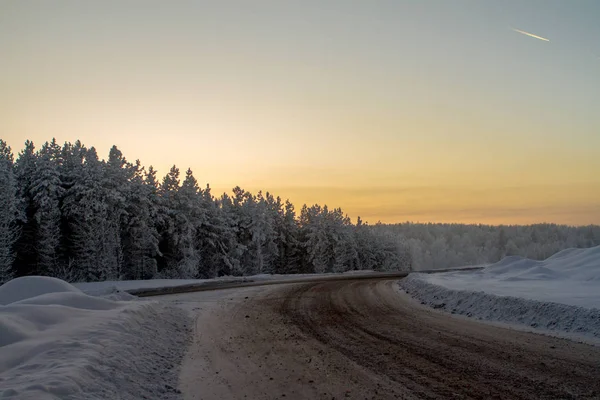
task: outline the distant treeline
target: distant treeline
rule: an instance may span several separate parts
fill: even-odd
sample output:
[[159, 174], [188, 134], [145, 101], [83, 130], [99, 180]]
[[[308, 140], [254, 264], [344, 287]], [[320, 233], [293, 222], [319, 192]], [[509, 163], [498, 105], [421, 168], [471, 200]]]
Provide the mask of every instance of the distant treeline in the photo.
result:
[[506, 256], [516, 255], [539, 260], [545, 259], [566, 248], [582, 248], [600, 245], [600, 226], [594, 225], [579, 227], [551, 224], [495, 226], [486, 225], [401, 223], [392, 225], [379, 225], [375, 226], [379, 233], [392, 236], [402, 241], [410, 253], [410, 264], [414, 270], [447, 268], [468, 265], [475, 265], [496, 262]]
[[15, 159], [10, 147], [0, 139], [0, 283], [15, 277], [29, 275], [48, 275], [71, 281], [170, 278], [207, 278], [225, 275], [236, 275], [339, 272], [364, 269], [391, 270], [439, 268], [496, 261], [508, 253], [542, 259], [565, 247], [586, 247], [600, 244], [600, 227], [594, 226], [577, 228], [555, 225], [503, 226], [423, 224], [367, 225], [358, 218], [355, 224], [338, 208], [317, 205], [303, 206], [298, 214], [293, 204], [267, 193], [252, 194], [236, 186], [231, 193], [213, 197], [209, 186], [200, 188], [191, 170], [187, 170], [183, 178], [175, 165], [160, 181], [152, 167], [145, 169], [140, 162], [130, 163], [116, 147], [112, 147], [106, 160], [100, 160], [94, 147], [87, 148], [80, 141], [60, 145], [54, 140], [45, 143], [37, 150], [29, 140]]

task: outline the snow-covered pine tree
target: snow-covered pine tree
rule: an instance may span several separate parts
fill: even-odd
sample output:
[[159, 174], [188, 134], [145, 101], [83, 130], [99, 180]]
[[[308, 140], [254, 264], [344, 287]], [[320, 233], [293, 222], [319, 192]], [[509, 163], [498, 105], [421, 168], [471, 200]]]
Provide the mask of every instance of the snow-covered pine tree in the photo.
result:
[[109, 152], [108, 160], [103, 165], [103, 174], [102, 185], [103, 196], [107, 211], [107, 220], [104, 226], [104, 258], [108, 274], [115, 279], [120, 279], [123, 273], [122, 269], [123, 263], [123, 246], [121, 239], [127, 228], [127, 216], [128, 200], [130, 196], [131, 182], [135, 174], [135, 169], [133, 165], [127, 162], [121, 151], [114, 145]]
[[326, 218], [329, 212], [327, 206], [314, 205], [309, 208], [305, 204], [301, 210], [300, 220], [301, 230], [302, 245], [306, 253], [306, 259], [312, 273], [322, 273], [331, 272], [333, 265], [333, 260], [334, 256], [333, 249], [333, 244], [329, 235]]
[[180, 185], [179, 170], [174, 164], [163, 179], [159, 189], [158, 229], [160, 238], [159, 245], [159, 249], [160, 255], [157, 261], [158, 275], [165, 278], [179, 278], [178, 273], [178, 267], [181, 257], [179, 250], [179, 245], [180, 239], [177, 224], [177, 195]]
[[60, 162], [60, 148], [54, 139], [51, 143], [46, 142], [38, 152], [35, 170], [31, 180], [31, 195], [33, 199], [35, 211], [34, 217], [36, 222], [35, 241], [35, 248], [37, 255], [37, 274], [53, 276], [59, 276], [59, 248], [61, 240], [61, 219], [60, 202], [63, 195], [63, 188], [61, 184], [59, 168]]
[[262, 255], [258, 253], [262, 250], [256, 245], [257, 241], [253, 241], [253, 228], [254, 216], [256, 205], [255, 200], [255, 196], [236, 186], [233, 190], [233, 205], [232, 209], [233, 215], [233, 219], [236, 225], [235, 228], [237, 235], [237, 249], [239, 253], [239, 263], [240, 271], [235, 271], [241, 275], [251, 275], [256, 274], [258, 270], [257, 266]]
[[358, 259], [357, 246], [353, 231], [354, 227], [351, 223], [349, 217], [344, 215], [340, 207], [330, 213], [332, 236], [334, 244], [334, 257], [333, 272], [341, 272], [358, 269]]
[[[288, 253], [288, 243], [292, 243], [293, 239], [290, 235], [296, 230], [292, 229], [288, 232], [290, 228], [287, 224], [285, 206], [280, 197], [275, 198], [274, 196], [268, 193], [266, 199], [269, 212], [271, 216], [271, 222], [273, 233], [273, 244], [277, 250], [272, 253], [275, 255], [272, 261], [273, 272], [280, 274], [285, 273], [288, 268], [288, 258], [292, 255]], [[292, 222], [295, 228], [296, 224], [294, 218], [293, 205], [292, 207]]]
[[203, 214], [203, 218], [197, 229], [197, 238], [201, 261], [198, 273], [200, 278], [211, 278], [230, 273], [230, 262], [228, 253], [230, 241], [235, 240], [235, 235], [228, 223], [221, 208], [216, 200], [212, 196], [210, 187], [208, 184], [205, 189], [200, 192], [200, 205]]
[[73, 226], [70, 214], [68, 204], [75, 192], [74, 186], [79, 185], [83, 182], [84, 166], [83, 166], [87, 150], [79, 140], [72, 144], [67, 142], [63, 145], [60, 151], [60, 157], [59, 172], [63, 195], [60, 203], [61, 223], [60, 259], [59, 264], [60, 272], [59, 277], [68, 281], [75, 281], [84, 279], [74, 260], [75, 255]]
[[220, 211], [219, 215], [223, 229], [223, 233], [221, 241], [222, 245], [222, 249], [223, 275], [231, 275], [238, 276], [243, 274], [242, 261], [242, 257], [247, 247], [239, 241], [240, 225], [240, 216], [238, 200], [229, 196], [225, 192], [216, 203]]
[[267, 191], [265, 198], [266, 211], [268, 227], [267, 238], [264, 249], [269, 267], [269, 271], [273, 273], [277, 272], [280, 268], [279, 264], [281, 259], [280, 252], [280, 242], [285, 235], [283, 234], [284, 224], [284, 214], [285, 216], [284, 206], [280, 197], [276, 197]]
[[14, 245], [18, 237], [18, 228], [17, 224], [18, 208], [16, 180], [14, 174], [14, 159], [11, 149], [6, 142], [0, 139], [0, 285], [13, 277]]
[[175, 227], [179, 239], [177, 244], [178, 260], [177, 270], [181, 278], [192, 278], [197, 277], [200, 265], [200, 245], [197, 235], [197, 229], [204, 221], [205, 216], [204, 211], [201, 207], [201, 200], [199, 187], [191, 169], [188, 168], [185, 179], [175, 195]]
[[159, 239], [154, 220], [157, 212], [156, 207], [156, 187], [155, 172], [151, 166], [148, 174], [138, 159], [134, 167], [134, 173], [130, 183], [130, 189], [127, 194], [125, 219], [124, 221], [125, 227], [122, 233], [123, 255], [123, 276], [127, 279], [150, 279], [154, 277], [157, 271], [157, 267], [155, 258], [158, 253], [158, 245]]
[[77, 269], [76, 274], [82, 279], [89, 281], [97, 281], [117, 278], [114, 274], [114, 267], [110, 263], [113, 258], [109, 253], [110, 248], [105, 241], [110, 232], [108, 210], [105, 198], [105, 191], [102, 186], [103, 174], [103, 163], [99, 160], [95, 148], [91, 147], [85, 151], [85, 157], [82, 167], [81, 174], [65, 194], [63, 205], [63, 211], [68, 220], [69, 226], [71, 250], [70, 257], [73, 266]]
[[376, 260], [372, 243], [373, 235], [370, 226], [362, 221], [361, 217], [359, 215], [354, 229], [354, 233], [358, 256], [358, 269], [365, 270], [372, 270], [376, 268]]
[[35, 217], [36, 211], [35, 203], [32, 194], [32, 180], [36, 170], [37, 158], [34, 143], [28, 140], [25, 143], [25, 147], [20, 153], [15, 164], [15, 170], [19, 207], [19, 223], [20, 235], [15, 245], [16, 253], [16, 258], [14, 262], [14, 269], [16, 277], [37, 274], [37, 264], [38, 260], [35, 245], [35, 241], [37, 226]]
[[[296, 215], [294, 205], [287, 199], [281, 211], [280, 222], [276, 229], [277, 229], [278, 260], [276, 272], [281, 274], [294, 273], [302, 273], [303, 257], [302, 250], [300, 246], [298, 224], [296, 220]], [[280, 202], [278, 197], [278, 204]]]
[[273, 209], [274, 198], [267, 192], [265, 197], [260, 191], [254, 200], [253, 214], [251, 214], [252, 222], [251, 226], [252, 244], [251, 248], [253, 249], [256, 255], [255, 262], [254, 273], [272, 273], [274, 270], [274, 263], [278, 255], [278, 249], [275, 243], [275, 237], [276, 233], [274, 227], [277, 210]]

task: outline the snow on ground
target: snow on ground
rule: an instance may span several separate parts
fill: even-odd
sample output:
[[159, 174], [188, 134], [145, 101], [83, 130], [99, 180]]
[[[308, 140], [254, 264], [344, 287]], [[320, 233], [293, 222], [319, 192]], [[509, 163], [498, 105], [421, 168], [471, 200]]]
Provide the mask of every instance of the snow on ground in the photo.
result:
[[277, 274], [262, 274], [251, 276], [238, 277], [232, 276], [227, 276], [211, 279], [160, 279], [142, 280], [120, 281], [89, 282], [77, 283], [72, 285], [89, 295], [100, 296], [134, 290], [193, 285], [213, 284], [217, 282], [247, 282], [270, 281], [282, 281], [301, 278], [312, 278], [319, 279], [325, 276], [341, 276], [365, 274], [373, 273], [373, 270], [363, 270], [359, 271], [350, 271], [342, 273], [308, 274], [289, 274], [285, 275]]
[[533, 260], [515, 256], [511, 256], [480, 270], [465, 272], [456, 272], [424, 275], [419, 277], [427, 282], [455, 290], [476, 290], [500, 296], [511, 296], [547, 302], [553, 302], [588, 308], [600, 308], [600, 246], [587, 249], [570, 249], [564, 250], [543, 261]]
[[4, 305], [16, 302], [22, 300], [49, 293], [59, 293], [63, 292], [80, 293], [82, 292], [68, 283], [59, 279], [47, 277], [42, 278], [38, 277], [23, 277], [19, 279], [15, 279], [0, 287], [0, 305]]
[[[177, 305], [162, 301], [130, 301], [138, 298], [127, 293], [128, 290], [156, 288], [220, 282], [271, 281], [283, 281], [300, 278], [319, 278], [346, 274], [258, 275], [247, 277], [224, 277], [208, 280], [173, 280], [115, 281], [71, 284], [55, 278], [43, 277], [21, 277], [0, 286], [0, 398], [37, 399], [104, 399], [109, 398], [132, 399], [146, 398], [175, 399], [180, 397], [177, 387], [177, 370], [186, 349], [191, 327], [188, 310]], [[371, 273], [373, 271], [356, 271], [349, 274]]]
[[87, 294], [95, 296], [100, 296], [132, 290], [145, 289], [149, 289], [180, 286], [194, 284], [205, 284], [211, 280], [191, 279], [153, 279], [151, 280], [112, 281], [74, 283], [73, 286]]
[[185, 352], [191, 324], [185, 311], [153, 301], [119, 301], [89, 296], [65, 282], [48, 277], [27, 277], [13, 280], [0, 287], [0, 374], [0, 398], [37, 399], [101, 399], [112, 398], [129, 399], [150, 398], [173, 399], [181, 398], [177, 388], [178, 367]]
[[568, 249], [560, 252], [545, 260], [540, 261], [511, 256], [480, 270], [453, 272], [434, 274], [410, 274], [408, 278], [400, 282], [400, 287], [423, 303], [455, 313], [490, 320], [528, 325], [535, 328], [555, 331], [570, 332], [598, 338], [600, 334], [600, 246], [587, 249]]

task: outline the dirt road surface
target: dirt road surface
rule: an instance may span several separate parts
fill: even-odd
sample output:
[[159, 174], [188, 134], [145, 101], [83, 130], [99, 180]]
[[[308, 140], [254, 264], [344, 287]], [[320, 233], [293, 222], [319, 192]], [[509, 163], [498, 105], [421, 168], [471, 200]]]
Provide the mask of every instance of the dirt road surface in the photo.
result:
[[180, 387], [185, 399], [516, 399], [600, 399], [600, 347], [490, 325], [426, 309], [398, 292], [395, 279], [317, 282], [225, 290], [218, 293], [193, 293], [171, 296], [197, 312], [195, 337], [184, 362], [180, 378]]

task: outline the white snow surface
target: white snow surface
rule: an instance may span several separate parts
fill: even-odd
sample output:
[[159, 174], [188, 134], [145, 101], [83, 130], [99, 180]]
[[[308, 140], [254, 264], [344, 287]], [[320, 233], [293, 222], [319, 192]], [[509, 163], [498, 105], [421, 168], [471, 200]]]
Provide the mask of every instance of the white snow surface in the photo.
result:
[[481, 291], [499, 296], [510, 296], [546, 302], [553, 302], [588, 308], [600, 308], [600, 246], [584, 249], [567, 249], [557, 253], [546, 260], [540, 261], [514, 256], [507, 257], [497, 263], [480, 270], [417, 275], [424, 281], [450, 289], [455, 290]]
[[564, 250], [543, 261], [511, 256], [480, 270], [428, 274], [414, 273], [399, 283], [400, 287], [423, 303], [455, 313], [488, 320], [525, 325], [535, 328], [553, 331], [574, 333], [596, 338], [600, 338], [600, 246], [586, 249], [570, 249]]
[[37, 399], [131, 399], [146, 398], [179, 399], [180, 395], [176, 388], [179, 365], [185, 351], [190, 329], [189, 316], [183, 311], [157, 302], [143, 301], [119, 301], [89, 296], [67, 283], [53, 278], [41, 277], [28, 277], [13, 280], [0, 287], [0, 367], [0, 398]]
[[194, 279], [152, 279], [150, 280], [111, 281], [93, 282], [88, 282], [74, 283], [73, 286], [87, 294], [97, 296], [101, 296], [124, 291], [142, 289], [149, 289], [180, 286], [194, 284], [204, 284], [212, 280]]
[[87, 294], [98, 296], [104, 296], [115, 293], [124, 292], [132, 290], [161, 288], [166, 287], [175, 287], [177, 286], [211, 284], [217, 282], [246, 282], [269, 281], [283, 281], [301, 278], [312, 278], [319, 279], [325, 276], [334, 276], [338, 275], [342, 276], [366, 274], [373, 273], [373, 270], [362, 270], [358, 271], [350, 271], [342, 273], [308, 274], [262, 274], [250, 276], [226, 276], [210, 279], [161, 279], [141, 280], [90, 282], [75, 283], [72, 285]]
[[[34, 276], [13, 279], [0, 287], [0, 398], [29, 399], [105, 399], [109, 398], [130, 399], [178, 399], [182, 396], [177, 389], [178, 369], [186, 349], [192, 325], [187, 311], [166, 302], [142, 301], [129, 294], [128, 290], [157, 288], [196, 284], [205, 284], [223, 281], [283, 281], [300, 278], [320, 278], [327, 275], [341, 274], [310, 274], [288, 275], [261, 274], [247, 277], [225, 277], [201, 280], [163, 279], [140, 281], [113, 281], [71, 284], [55, 278]], [[352, 271], [344, 274], [370, 273], [374, 271]]]
[[59, 279], [47, 277], [31, 276], [11, 280], [0, 287], [0, 305], [6, 305], [17, 301], [34, 297], [40, 295], [51, 293], [61, 293], [66, 292], [77, 293], [81, 293], [81, 291], [68, 283]]

